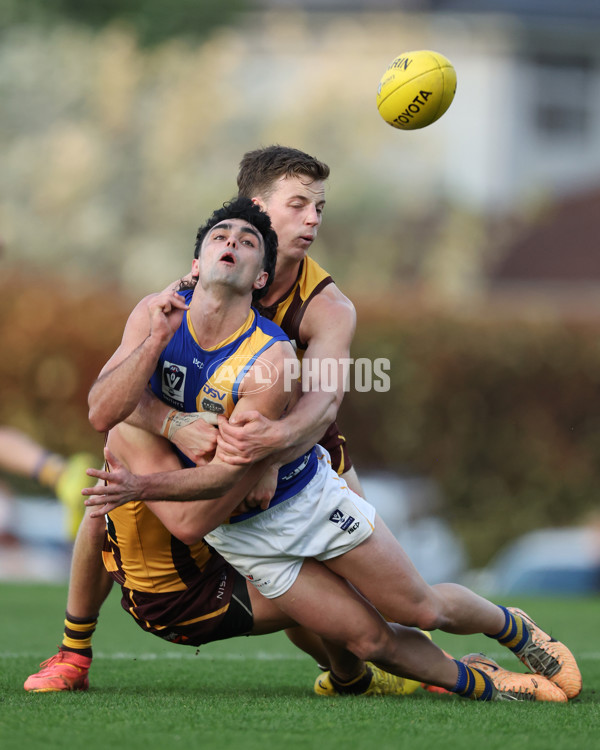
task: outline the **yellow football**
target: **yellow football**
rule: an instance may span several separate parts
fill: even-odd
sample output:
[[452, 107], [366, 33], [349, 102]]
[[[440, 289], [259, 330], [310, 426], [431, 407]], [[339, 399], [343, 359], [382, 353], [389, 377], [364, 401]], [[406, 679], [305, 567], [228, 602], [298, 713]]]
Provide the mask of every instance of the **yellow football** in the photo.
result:
[[425, 127], [436, 121], [446, 112], [453, 100], [456, 89], [456, 72], [451, 62], [445, 57], [437, 52], [426, 50], [420, 50], [405, 53], [396, 57], [388, 67], [381, 79], [377, 93], [377, 107], [384, 120], [393, 127], [404, 130], [412, 130]]

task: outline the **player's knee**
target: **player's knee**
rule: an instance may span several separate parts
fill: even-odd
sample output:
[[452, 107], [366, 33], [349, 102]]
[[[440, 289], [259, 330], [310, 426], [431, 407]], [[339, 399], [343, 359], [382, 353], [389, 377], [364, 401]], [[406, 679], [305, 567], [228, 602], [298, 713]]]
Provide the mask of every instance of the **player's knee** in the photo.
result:
[[430, 631], [440, 629], [444, 630], [448, 623], [447, 618], [444, 613], [443, 609], [435, 596], [428, 596], [415, 606], [413, 614], [413, 621], [409, 624], [425, 631]]
[[364, 661], [376, 661], [380, 659], [382, 655], [386, 653], [390, 639], [393, 635], [386, 624], [383, 627], [364, 629], [346, 644], [346, 647], [358, 658]]

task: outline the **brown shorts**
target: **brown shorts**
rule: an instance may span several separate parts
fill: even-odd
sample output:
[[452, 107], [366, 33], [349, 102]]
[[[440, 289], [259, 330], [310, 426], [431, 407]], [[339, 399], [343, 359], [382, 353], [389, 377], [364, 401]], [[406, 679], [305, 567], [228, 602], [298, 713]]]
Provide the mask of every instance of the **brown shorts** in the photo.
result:
[[338, 425], [335, 422], [330, 425], [325, 434], [318, 442], [321, 446], [327, 450], [331, 457], [332, 468], [340, 475], [349, 470], [352, 466], [352, 461], [349, 454], [345, 437], [340, 433]]
[[185, 590], [169, 593], [149, 593], [132, 590], [123, 586], [121, 603], [124, 609], [131, 614], [142, 629], [168, 641], [185, 645], [198, 646], [214, 641], [249, 634], [253, 626], [252, 610], [245, 579], [218, 554], [214, 554], [204, 571], [199, 575], [197, 584], [190, 583]]

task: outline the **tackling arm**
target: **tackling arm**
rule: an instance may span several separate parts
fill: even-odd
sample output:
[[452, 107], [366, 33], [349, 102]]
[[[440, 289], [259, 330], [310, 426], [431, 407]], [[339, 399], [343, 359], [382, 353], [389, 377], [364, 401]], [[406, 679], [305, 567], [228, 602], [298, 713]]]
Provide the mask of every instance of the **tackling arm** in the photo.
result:
[[[335, 286], [319, 295], [310, 303], [302, 323], [301, 332], [308, 345], [302, 362], [303, 376], [302, 395], [286, 416], [278, 421], [268, 420], [258, 413], [247, 412], [226, 422], [220, 420], [218, 444], [224, 461], [234, 464], [257, 461], [273, 453], [278, 454], [272, 458], [282, 464], [291, 461], [319, 441], [335, 418], [343, 398], [349, 360], [350, 345], [354, 334], [356, 317], [353, 305]], [[335, 382], [322, 383], [323, 376], [335, 378]], [[323, 364], [334, 363], [332, 368]]]
[[144, 298], [135, 308], [128, 319], [120, 346], [106, 364], [91, 389], [88, 398], [90, 423], [98, 431], [105, 432], [131, 414], [139, 401], [154, 370], [160, 354], [179, 326], [187, 306], [180, 295], [170, 290]]

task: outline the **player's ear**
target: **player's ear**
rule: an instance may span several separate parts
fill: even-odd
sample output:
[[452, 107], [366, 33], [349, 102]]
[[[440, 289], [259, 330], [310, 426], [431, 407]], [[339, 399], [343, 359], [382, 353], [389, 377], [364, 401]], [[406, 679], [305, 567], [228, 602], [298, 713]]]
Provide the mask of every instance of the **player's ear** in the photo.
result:
[[199, 263], [198, 259], [195, 258], [192, 260], [191, 273], [192, 278], [198, 278], [199, 274]]
[[262, 199], [258, 196], [255, 196], [251, 198], [252, 202], [253, 203], [258, 206], [261, 210], [266, 212], [266, 205]]
[[264, 288], [268, 280], [269, 275], [266, 270], [261, 270], [256, 279], [253, 286], [254, 289], [260, 289]]

